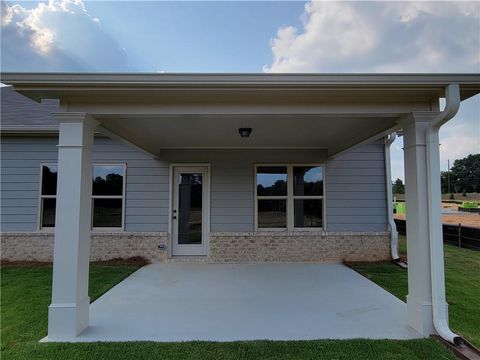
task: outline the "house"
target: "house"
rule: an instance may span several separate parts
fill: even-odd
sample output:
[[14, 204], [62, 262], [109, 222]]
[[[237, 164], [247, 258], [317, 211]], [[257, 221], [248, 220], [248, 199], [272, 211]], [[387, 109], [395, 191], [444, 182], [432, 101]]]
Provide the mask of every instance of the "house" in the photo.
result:
[[[406, 202], [409, 209], [408, 228], [409, 270], [408, 324], [423, 335], [438, 333], [454, 342], [457, 338], [447, 326], [440, 213], [438, 128], [455, 114], [461, 101], [480, 92], [479, 74], [381, 74], [331, 75], [309, 74], [112, 74], [4, 73], [1, 82], [12, 85], [19, 94], [2, 87], [2, 219], [2, 259], [54, 261], [52, 300], [49, 310], [49, 338], [75, 337], [88, 326], [88, 261], [140, 255], [153, 262], [198, 261], [218, 263], [287, 262], [327, 262], [388, 260], [391, 255], [391, 236], [386, 199], [391, 180], [386, 177], [385, 140], [390, 133], [403, 128], [405, 145]], [[447, 107], [440, 112], [438, 98], [447, 97]], [[4, 98], [14, 98], [9, 106], [3, 105]], [[21, 96], [40, 102], [36, 105]]]

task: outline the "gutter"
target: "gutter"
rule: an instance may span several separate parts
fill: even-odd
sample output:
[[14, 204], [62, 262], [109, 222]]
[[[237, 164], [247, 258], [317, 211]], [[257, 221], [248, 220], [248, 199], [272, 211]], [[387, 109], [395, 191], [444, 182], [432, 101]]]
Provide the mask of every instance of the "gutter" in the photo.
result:
[[391, 256], [393, 261], [397, 262], [400, 258], [398, 254], [398, 232], [393, 217], [393, 199], [391, 179], [391, 167], [390, 148], [391, 144], [395, 141], [397, 135], [396, 132], [392, 132], [385, 140], [385, 147], [384, 151], [385, 161], [386, 186], [387, 204], [387, 210], [388, 228], [390, 232], [391, 242]]
[[427, 172], [427, 187], [429, 203], [429, 232], [431, 275], [433, 321], [435, 329], [442, 338], [458, 346], [463, 344], [463, 339], [458, 335], [452, 332], [448, 323], [448, 315], [445, 291], [444, 255], [443, 246], [443, 233], [441, 217], [441, 199], [439, 141], [439, 129], [443, 125], [457, 113], [460, 105], [460, 93], [458, 84], [450, 84], [445, 89], [446, 107], [431, 122], [426, 132]]
[[44, 134], [58, 134], [58, 126], [52, 125], [23, 125], [25, 126], [19, 125], [7, 125], [5, 126], [0, 126], [0, 133], [5, 135], [10, 134], [26, 134], [30, 135], [31, 134], [35, 135]]

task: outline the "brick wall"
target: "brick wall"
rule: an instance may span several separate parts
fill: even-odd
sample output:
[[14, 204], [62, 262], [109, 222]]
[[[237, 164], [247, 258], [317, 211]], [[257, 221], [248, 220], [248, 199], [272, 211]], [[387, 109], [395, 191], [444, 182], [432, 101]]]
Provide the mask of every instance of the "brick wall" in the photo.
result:
[[[346, 261], [377, 261], [390, 259], [390, 238], [387, 232], [355, 232], [349, 233], [339, 232], [216, 232], [210, 234], [210, 255], [201, 261], [213, 263], [299, 262], [331, 262], [336, 263]], [[188, 258], [175, 259], [169, 259], [168, 247], [169, 245], [167, 232], [130, 232], [118, 233], [94, 232], [92, 236], [90, 257], [92, 261], [141, 256], [151, 262], [161, 262], [190, 261]], [[1, 260], [20, 261], [52, 261], [53, 253], [53, 233], [36, 232], [24, 233], [1, 233]], [[191, 261], [199, 262], [199, 258], [193, 257]], [[159, 249], [159, 245], [164, 245], [166, 249]]]
[[239, 233], [211, 233], [210, 238], [210, 262], [224, 263], [229, 262], [329, 262], [336, 263], [346, 261], [377, 261], [390, 259], [390, 237], [388, 232], [351, 233], [337, 232], [293, 232], [289, 233], [269, 232], [243, 232]]
[[[167, 250], [158, 249], [160, 244], [167, 246], [168, 240], [166, 232], [142, 232], [128, 233], [130, 232], [118, 233], [96, 232], [92, 234], [90, 257], [91, 261], [108, 260], [116, 258], [125, 258], [141, 256], [151, 262], [159, 262], [168, 258]], [[1, 259], [12, 261], [34, 261], [51, 262], [53, 258], [53, 233], [40, 232], [30, 233], [5, 233], [1, 234]]]

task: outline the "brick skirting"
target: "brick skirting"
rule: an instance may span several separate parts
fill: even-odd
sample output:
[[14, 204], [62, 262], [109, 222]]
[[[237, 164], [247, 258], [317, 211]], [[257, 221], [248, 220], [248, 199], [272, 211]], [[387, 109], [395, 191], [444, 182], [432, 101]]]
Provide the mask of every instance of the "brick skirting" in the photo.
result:
[[259, 263], [264, 262], [326, 262], [337, 263], [345, 261], [377, 261], [390, 259], [390, 237], [389, 232], [264, 232], [220, 232], [210, 234], [210, 262], [222, 263], [235, 262]]
[[[377, 261], [390, 259], [390, 237], [388, 232], [215, 232], [210, 234], [210, 256], [203, 258], [203, 262], [216, 263], [250, 263], [273, 262], [327, 262], [336, 263], [346, 261]], [[163, 262], [190, 261], [187, 257], [169, 259], [169, 244], [167, 232], [94, 232], [92, 235], [90, 259], [94, 261], [140, 256], [151, 262]], [[21, 233], [1, 233], [1, 259], [12, 261], [38, 261], [51, 262], [53, 257], [53, 232], [25, 232]], [[199, 257], [192, 257], [191, 261], [199, 262]], [[165, 245], [164, 249], [159, 249], [159, 245]]]
[[[167, 232], [95, 232], [92, 235], [90, 255], [91, 261], [95, 261], [110, 260], [116, 258], [127, 258], [140, 256], [151, 262], [160, 262], [166, 260], [168, 256], [167, 248], [168, 240]], [[24, 232], [22, 233], [3, 233], [0, 235], [1, 239], [1, 259], [11, 261], [32, 261], [51, 262], [53, 258], [53, 233], [49, 232]], [[158, 249], [160, 244], [165, 245], [165, 250]]]

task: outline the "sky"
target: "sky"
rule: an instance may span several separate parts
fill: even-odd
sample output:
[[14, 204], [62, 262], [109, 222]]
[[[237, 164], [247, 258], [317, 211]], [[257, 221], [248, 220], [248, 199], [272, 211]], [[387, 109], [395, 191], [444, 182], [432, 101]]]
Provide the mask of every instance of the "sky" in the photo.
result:
[[[54, 0], [47, 2], [24, 2], [0, 0], [2, 9], [1, 28], [1, 71], [132, 72], [231, 72], [272, 73], [277, 72], [300, 73], [397, 72], [401, 73], [424, 72], [465, 72], [480, 73], [480, 2], [415, 1], [401, 2], [265, 1], [208, 1], [178, 2], [156, 1], [102, 1]], [[480, 151], [480, 95], [463, 102], [459, 113], [440, 130], [441, 168], [446, 169], [447, 159], [454, 160]], [[392, 178], [403, 178], [402, 138], [392, 144]]]

